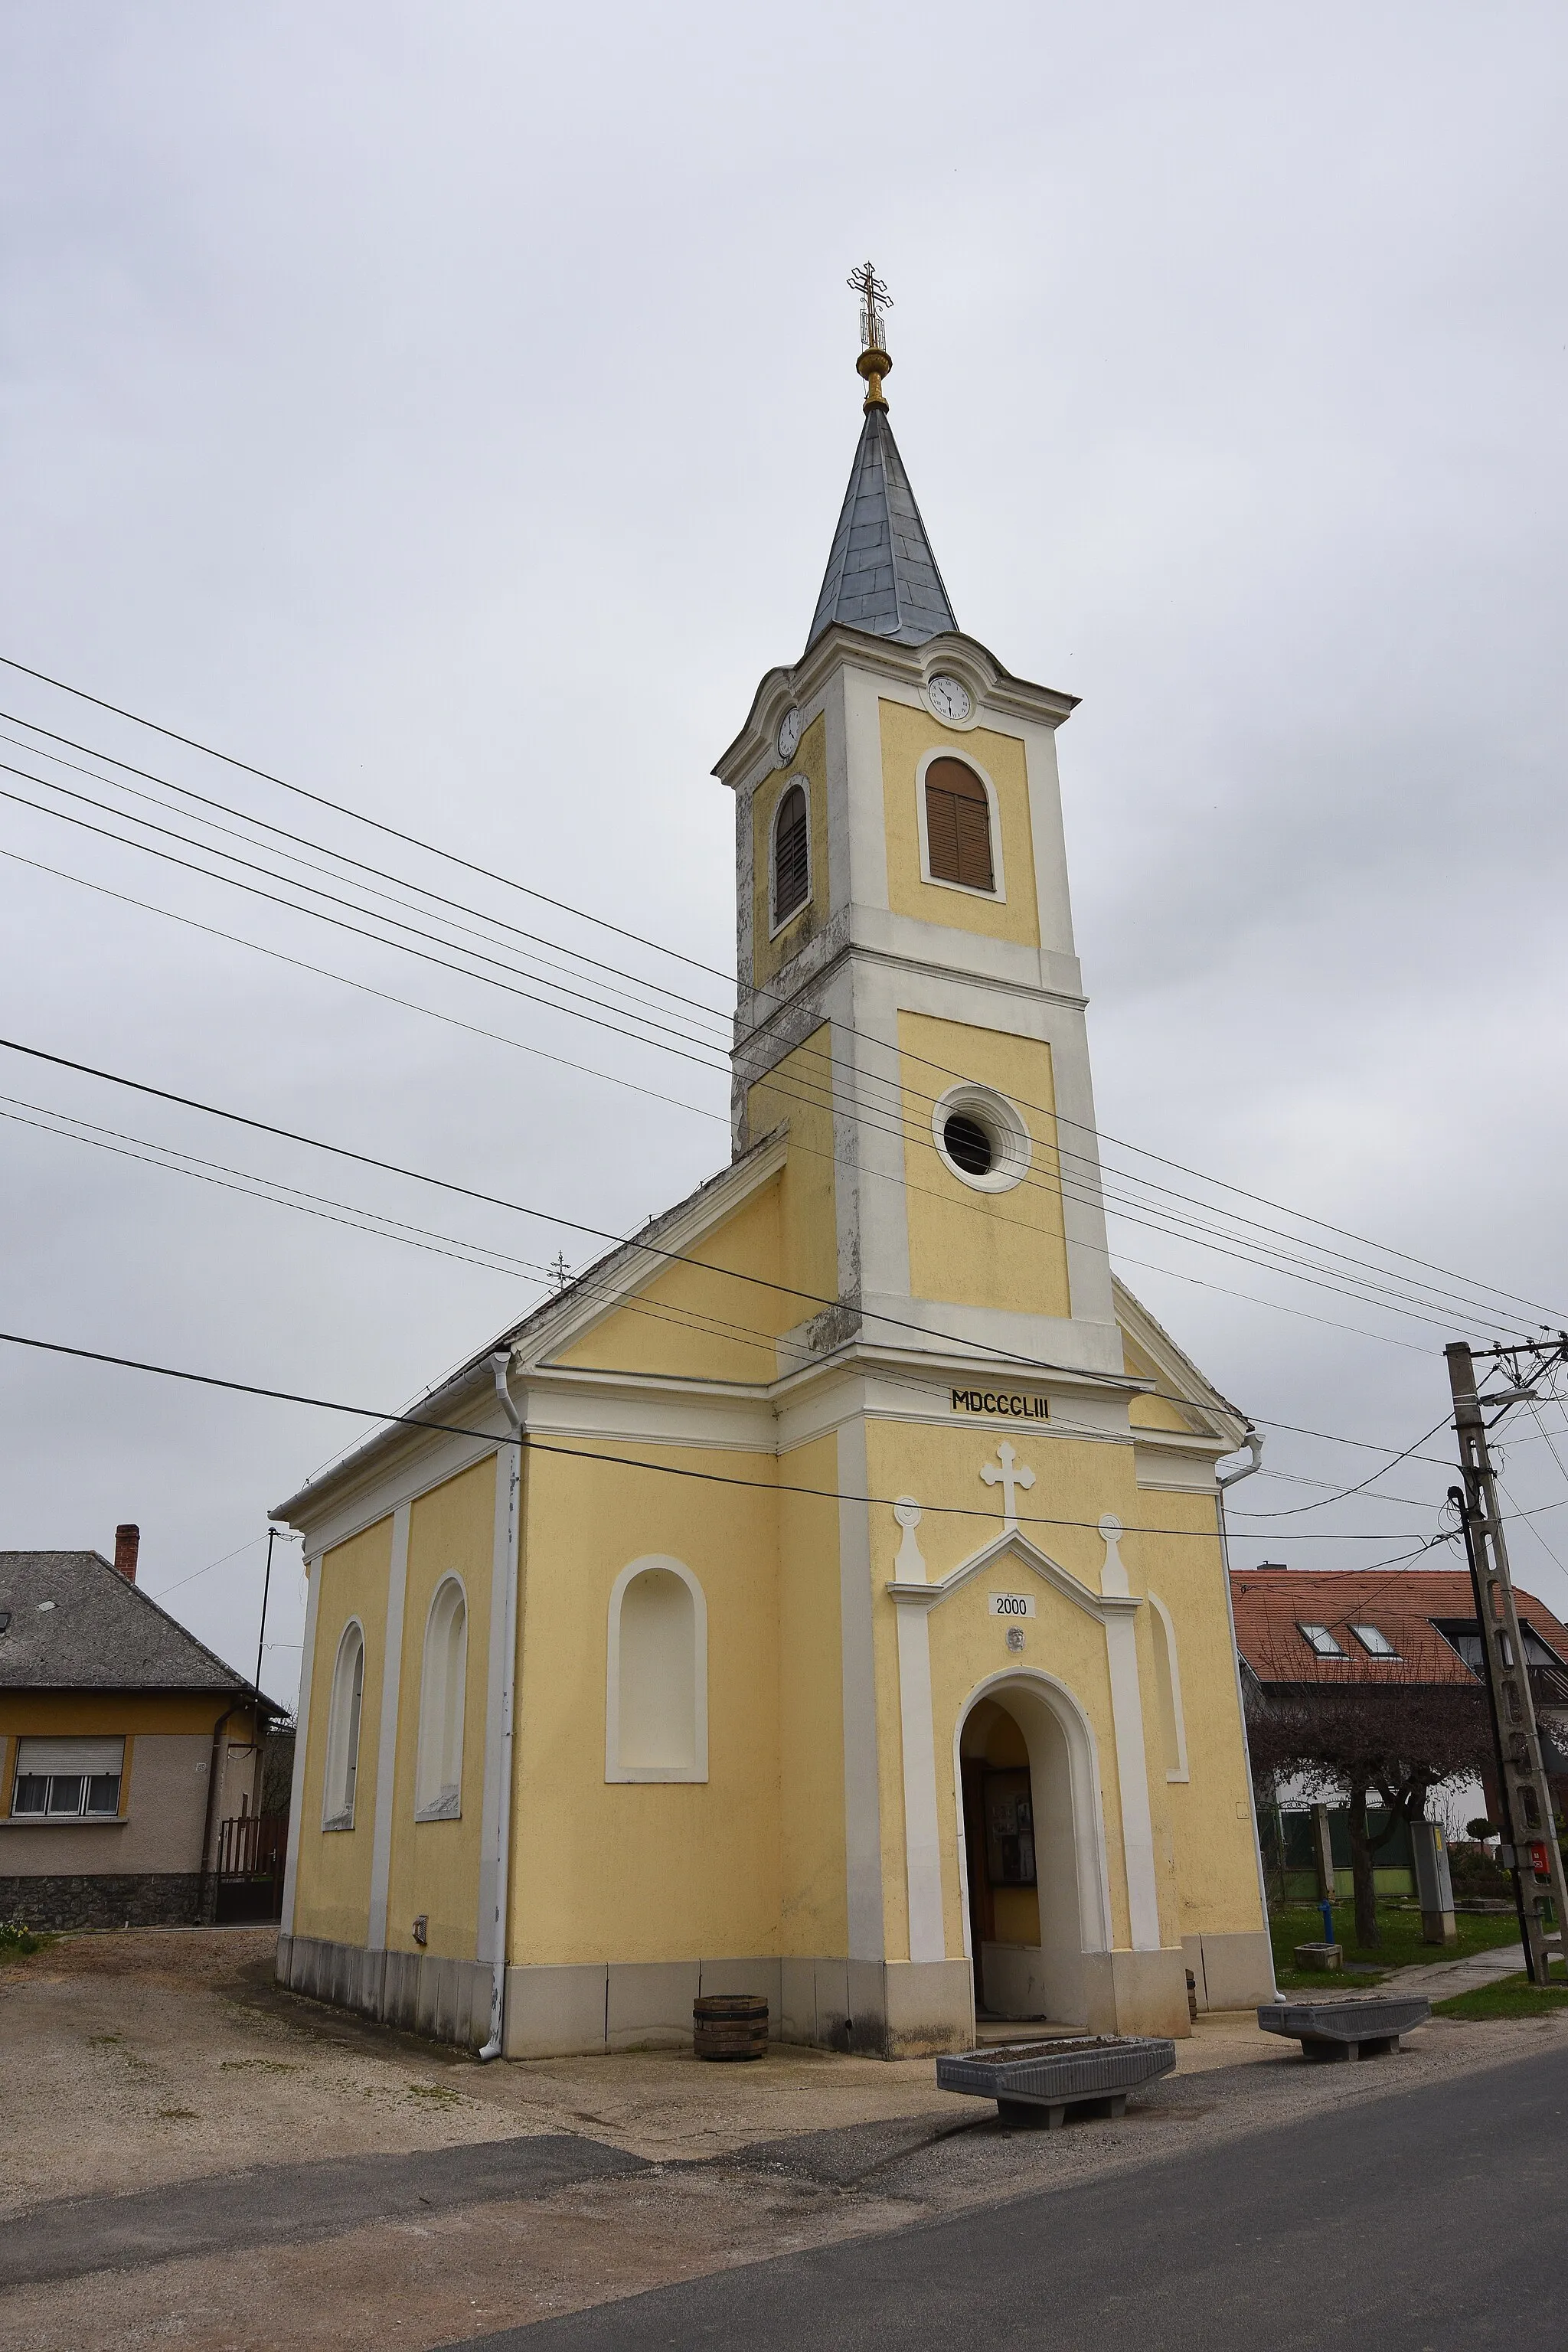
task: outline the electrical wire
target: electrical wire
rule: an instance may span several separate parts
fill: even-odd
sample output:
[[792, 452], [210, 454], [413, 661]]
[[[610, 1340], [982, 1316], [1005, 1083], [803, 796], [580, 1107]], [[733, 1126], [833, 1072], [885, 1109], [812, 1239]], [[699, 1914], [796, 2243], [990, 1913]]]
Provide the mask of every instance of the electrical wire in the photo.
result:
[[[517, 890], [573, 917], [636, 942], [658, 953], [668, 956], [728, 982], [731, 975], [647, 936], [610, 923], [573, 904], [520, 883], [514, 877], [501, 874], [399, 829], [320, 793], [316, 793], [236, 758], [194, 738], [183, 735], [137, 713], [110, 703], [66, 682], [6, 656], [0, 656], [6, 666], [98, 708], [106, 709], [170, 740], [181, 743], [238, 771], [254, 776], [356, 823], [361, 824], [424, 852], [461, 866], [505, 887]], [[1123, 1150], [1131, 1150], [1160, 1165], [1169, 1167], [1199, 1181], [1218, 1187], [1238, 1198], [1247, 1199], [1302, 1223], [1306, 1223], [1376, 1251], [1382, 1255], [1394, 1257], [1405, 1264], [1420, 1267], [1426, 1271], [1445, 1274], [1447, 1279], [1464, 1279], [1453, 1276], [1432, 1262], [1374, 1242], [1348, 1229], [1293, 1209], [1241, 1187], [1231, 1185], [1225, 1180], [1213, 1178], [1140, 1146], [1132, 1145], [1098, 1131], [1100, 1140]], [[138, 773], [213, 805], [209, 796], [190, 793], [189, 789], [163, 778], [152, 778], [152, 772], [132, 768], [131, 763], [118, 761], [114, 755], [100, 751], [93, 754], [110, 764], [124, 766], [131, 772]], [[33, 721], [18, 718], [16, 721], [56, 740], [67, 741], [79, 750], [89, 748], [76, 743], [73, 739], [54, 736]], [[1524, 1300], [1494, 1286], [1486, 1285], [1498, 1297], [1514, 1299], [1519, 1304], [1529, 1306], [1537, 1303]], [[355, 864], [365, 871], [378, 871], [361, 860], [348, 860], [348, 854], [330, 850], [329, 854]], [[1082, 1128], [1082, 1123], [1067, 1120], [1063, 1122], [1093, 1135], [1097, 1130]], [[246, 821], [261, 825], [269, 825], [270, 821], [247, 816]], [[405, 877], [396, 877], [406, 886], [426, 890], [426, 886], [406, 883]], [[1147, 1187], [1149, 1180], [1134, 1176], [1131, 1180]], [[1488, 1320], [1495, 1310], [1489, 1309], [1482, 1320]], [[1321, 1250], [1322, 1244], [1308, 1244], [1310, 1247]], [[868, 1044], [880, 1045], [881, 1041], [867, 1039]], [[961, 1073], [946, 1072], [946, 1076], [958, 1076]], [[1221, 1212], [1234, 1217], [1236, 1212]], [[1255, 1226], [1257, 1220], [1247, 1220]], [[884, 1045], [883, 1050], [896, 1051]], [[282, 833], [283, 828], [270, 828]], [[769, 992], [757, 992], [765, 996]], [[442, 894], [427, 894], [437, 898]]]
[[[299, 907], [296, 903], [230, 876], [212, 873], [211, 869], [183, 859], [146, 843], [127, 841], [124, 837], [63, 811], [52, 810], [0, 788], [0, 798], [9, 799], [37, 813], [142, 852], [185, 870], [300, 913], [378, 944], [386, 945], [462, 977], [477, 979], [487, 984], [501, 989], [506, 992], [551, 1010], [566, 1013], [572, 1017], [590, 1021], [592, 1024], [636, 1044], [656, 1044], [660, 1051], [674, 1052], [679, 1058], [701, 1067], [717, 1070], [726, 1066], [716, 1061], [704, 1061], [701, 1056], [686, 1052], [680, 1046], [665, 1044], [662, 1040], [642, 1037], [613, 1022], [604, 1020], [572, 1006], [557, 1004], [530, 989], [519, 988], [487, 972], [470, 972], [465, 967], [450, 963], [445, 959], [411, 946], [406, 941], [385, 939], [358, 925], [343, 921], [342, 918], [327, 914], [317, 908]], [[1125, 1222], [1163, 1234], [1169, 1237], [1190, 1242], [1213, 1253], [1242, 1264], [1256, 1265], [1261, 1270], [1279, 1274], [1335, 1296], [1352, 1298], [1436, 1328], [1451, 1329], [1454, 1318], [1450, 1316], [1436, 1317], [1423, 1312], [1418, 1307], [1398, 1303], [1390, 1298], [1370, 1295], [1366, 1284], [1353, 1289], [1343, 1283], [1324, 1279], [1321, 1276], [1299, 1271], [1292, 1265], [1270, 1263], [1282, 1254], [1271, 1249], [1261, 1258], [1253, 1250], [1227, 1248], [1215, 1240], [1194, 1241], [1194, 1235], [1173, 1229], [1168, 1218], [1165, 1222], [1134, 1216], [1128, 1209], [1118, 1208], [1108, 1212]], [[1106, 1210], [1106, 1197], [1102, 1185], [1090, 1193], [1081, 1192], [1059, 1178], [1056, 1186], [1043, 1186], [1052, 1194]], [[786, 1099], [802, 1099], [770, 1075], [757, 1082], [758, 1087], [779, 1093]], [[48, 871], [60, 871], [42, 866], [41, 861], [21, 860]], [[898, 1131], [907, 1138], [915, 1130], [901, 1127]], [[976, 1211], [978, 1204], [964, 1202], [960, 1205]], [[1193, 1224], [1194, 1219], [1179, 1218], [1180, 1224]], [[835, 1103], [832, 1108], [837, 1115], [843, 1108]], [[62, 878], [79, 880], [83, 877], [64, 875]], [[1373, 1290], [1386, 1289], [1386, 1286], [1373, 1285]], [[1000, 1221], [1005, 1223], [1019, 1223], [1003, 1216]], [[867, 1115], [849, 1113], [864, 1121]], [[195, 928], [211, 929], [216, 927], [198, 925]], [[89, 888], [99, 888], [102, 886], [87, 883]], [[819, 1102], [815, 1107], [821, 1108], [828, 1108]], [[187, 921], [186, 918], [175, 917], [175, 920]], [[895, 1131], [883, 1126], [883, 1132]], [[1056, 1236], [1065, 1239], [1065, 1233]], [[123, 897], [127, 894], [108, 894]], [[7, 764], [0, 762], [0, 769]]]
[[[489, 1445], [515, 1444], [533, 1453], [773, 1495], [787, 1494], [831, 1502], [891, 1508], [901, 1498], [807, 1486], [785, 1481], [747, 1479], [663, 1462], [644, 1461], [585, 1447], [565, 1445], [524, 1433], [515, 1437], [406, 1412], [394, 1412], [160, 1364], [31, 1336], [0, 1330], [0, 1342], [241, 1394], [342, 1413], [383, 1423], [483, 1440]], [[1016, 1524], [1099, 1532], [1099, 1522], [1018, 1512]], [[996, 1507], [930, 1505], [922, 1506], [923, 1516], [994, 1521]], [[1129, 1534], [1169, 1536], [1212, 1543], [1216, 1536], [1208, 1530], [1163, 1527], [1129, 1528]], [[1383, 1542], [1389, 1539], [1388, 1530], [1363, 1535], [1305, 1536], [1304, 1539]]]

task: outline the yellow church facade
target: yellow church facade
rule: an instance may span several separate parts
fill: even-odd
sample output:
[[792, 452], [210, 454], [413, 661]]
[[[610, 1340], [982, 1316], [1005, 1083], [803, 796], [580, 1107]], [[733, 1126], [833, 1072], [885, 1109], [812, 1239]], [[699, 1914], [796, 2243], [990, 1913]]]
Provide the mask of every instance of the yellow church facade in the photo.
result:
[[281, 1507], [304, 1539], [310, 1592], [279, 1977], [298, 1989], [516, 2058], [686, 2040], [700, 1992], [763, 1991], [784, 2040], [893, 2055], [970, 2046], [979, 2015], [1184, 2034], [1190, 2008], [1266, 2000], [1273, 1990], [1221, 1537], [1217, 1466], [1248, 1428], [1110, 1271], [1080, 974], [1074, 952], [1055, 744], [1073, 700], [1011, 676], [956, 624], [886, 417], [879, 317], [865, 330], [866, 423], [805, 654], [767, 676], [716, 772], [735, 798], [739, 982], [731, 1163]]

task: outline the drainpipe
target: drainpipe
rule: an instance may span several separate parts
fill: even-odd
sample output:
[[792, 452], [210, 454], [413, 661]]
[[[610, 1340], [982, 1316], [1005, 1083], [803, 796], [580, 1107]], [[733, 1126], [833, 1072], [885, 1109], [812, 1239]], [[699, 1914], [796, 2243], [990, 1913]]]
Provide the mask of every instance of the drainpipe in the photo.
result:
[[209, 1884], [213, 1875], [214, 1858], [212, 1852], [223, 1733], [229, 1721], [252, 1703], [248, 1697], [233, 1703], [217, 1717], [213, 1729], [208, 1787], [205, 1804], [196, 1925], [209, 1924], [205, 1918]]
[[[1224, 1490], [1258, 1471], [1261, 1467], [1264, 1442], [1262, 1434], [1249, 1423], [1244, 1440], [1249, 1459], [1229, 1473], [1216, 1475], [1216, 1509], [1235, 1683], [1247, 1769], [1247, 1798], [1260, 1906], [1267, 1933], [1268, 1908], [1246, 1717], [1246, 1708], [1235, 1622]], [[1279, 1999], [1277, 1986], [1273, 1987], [1273, 1998]], [[1270, 1960], [1271, 1984], [1274, 1966]]]
[[490, 1359], [497, 1396], [512, 1433], [498, 1450], [498, 1475], [502, 1475], [502, 1463], [510, 1463], [505, 1528], [506, 1566], [501, 1685], [500, 1782], [497, 1824], [495, 1945], [489, 2039], [476, 2055], [483, 2063], [501, 2055], [504, 2034], [505, 1981], [510, 1901], [510, 1829], [519, 1566], [519, 1526], [522, 1436], [522, 1423], [509, 1389], [510, 1350], [500, 1349]]

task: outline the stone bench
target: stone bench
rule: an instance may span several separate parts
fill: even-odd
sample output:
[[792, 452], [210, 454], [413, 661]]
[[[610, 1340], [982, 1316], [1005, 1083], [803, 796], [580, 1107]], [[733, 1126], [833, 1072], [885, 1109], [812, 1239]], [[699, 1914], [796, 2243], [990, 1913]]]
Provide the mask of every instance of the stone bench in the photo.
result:
[[1059, 2127], [1070, 2107], [1115, 2117], [1124, 2114], [1128, 2092], [1175, 2068], [1174, 2042], [1162, 2038], [1084, 2035], [991, 2047], [936, 2060], [938, 2087], [964, 2095], [995, 2099], [1001, 2122], [1017, 2127]]
[[1397, 2051], [1400, 2037], [1430, 2017], [1430, 2001], [1419, 1996], [1386, 1996], [1370, 1993], [1334, 1999], [1281, 2002], [1258, 2006], [1257, 2014], [1260, 2030], [1300, 2041], [1304, 2059], [1318, 2063], [1357, 2060]]

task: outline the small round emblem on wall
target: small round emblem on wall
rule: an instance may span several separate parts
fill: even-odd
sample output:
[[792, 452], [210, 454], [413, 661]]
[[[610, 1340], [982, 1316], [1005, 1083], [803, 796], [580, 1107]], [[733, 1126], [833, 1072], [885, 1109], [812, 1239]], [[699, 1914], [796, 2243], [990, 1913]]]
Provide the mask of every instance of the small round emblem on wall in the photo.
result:
[[962, 723], [969, 719], [973, 709], [973, 698], [961, 681], [948, 674], [938, 674], [931, 678], [927, 687], [927, 694], [932, 710], [939, 719]]
[[801, 713], [798, 707], [792, 706], [785, 713], [779, 725], [776, 740], [776, 747], [779, 760], [787, 765], [793, 759], [799, 743], [802, 730]]

